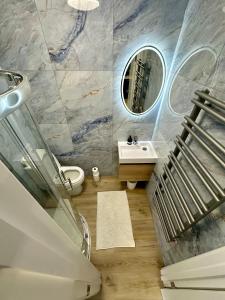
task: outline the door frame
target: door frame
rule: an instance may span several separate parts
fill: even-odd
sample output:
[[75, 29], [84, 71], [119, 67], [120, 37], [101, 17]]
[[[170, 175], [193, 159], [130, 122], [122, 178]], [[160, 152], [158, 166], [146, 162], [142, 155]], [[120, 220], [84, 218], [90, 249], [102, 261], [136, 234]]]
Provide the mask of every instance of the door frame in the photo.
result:
[[225, 247], [222, 247], [211, 251], [185, 260], [163, 268], [161, 270], [161, 279], [165, 287], [175, 288], [198, 289], [207, 289], [216, 290], [221, 289], [225, 290]]
[[161, 289], [163, 300], [210, 300], [224, 300], [225, 298], [225, 291], [207, 290], [200, 290], [180, 289], [170, 289], [166, 288], [168, 289]]

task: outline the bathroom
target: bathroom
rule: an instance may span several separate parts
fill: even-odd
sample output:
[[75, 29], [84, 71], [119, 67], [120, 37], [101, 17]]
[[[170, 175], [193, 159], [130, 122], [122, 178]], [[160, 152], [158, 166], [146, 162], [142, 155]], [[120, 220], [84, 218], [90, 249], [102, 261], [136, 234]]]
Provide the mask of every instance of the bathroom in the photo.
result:
[[146, 299], [225, 299], [223, 258], [225, 247], [225, 185], [224, 181], [225, 155], [225, 0], [1, 0], [0, 19], [0, 181], [1, 201], [0, 299], [45, 299], [141, 300]]

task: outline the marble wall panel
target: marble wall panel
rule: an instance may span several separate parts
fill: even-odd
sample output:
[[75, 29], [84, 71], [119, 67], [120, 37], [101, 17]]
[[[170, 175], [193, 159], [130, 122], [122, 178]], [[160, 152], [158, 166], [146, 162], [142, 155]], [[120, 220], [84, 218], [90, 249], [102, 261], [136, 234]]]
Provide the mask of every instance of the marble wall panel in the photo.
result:
[[63, 153], [73, 151], [73, 145], [71, 139], [70, 131], [68, 125], [66, 124], [39, 124], [39, 125], [41, 132], [45, 138], [45, 139], [51, 150], [54, 154], [59, 155]]
[[102, 173], [107, 174], [112, 174], [112, 72], [108, 71], [56, 71], [56, 77], [58, 86], [65, 109], [67, 122], [69, 126], [73, 145], [74, 153], [68, 153], [68, 157], [66, 160], [66, 153], [63, 154], [62, 159], [68, 164], [78, 164], [85, 169], [89, 175], [93, 166], [97, 165]]
[[[183, 61], [194, 51], [202, 47], [210, 47], [216, 54], [217, 62], [216, 71], [209, 84], [210, 90], [213, 95], [225, 101], [224, 92], [224, 44], [225, 16], [223, 10], [225, 5], [225, 1], [218, 1], [212, 2], [208, 0], [190, 0], [185, 14], [183, 24], [177, 45], [168, 80], [167, 88], [160, 109], [158, 120], [153, 135], [153, 139], [164, 141], [167, 146], [167, 154], [171, 148], [171, 144], [177, 134], [180, 134], [182, 129], [181, 125], [186, 108], [186, 97], [181, 97], [177, 104], [179, 107], [180, 115], [171, 110], [169, 103], [169, 93], [174, 75], [180, 67]], [[175, 242], [167, 243], [164, 238], [156, 214], [155, 217], [155, 222], [163, 256], [166, 265], [174, 263], [182, 260], [211, 250], [225, 245], [224, 236], [224, 204], [215, 210]], [[195, 152], [199, 158], [220, 184], [224, 187], [224, 171], [215, 160], [210, 157], [196, 142], [189, 141], [190, 146]], [[201, 125], [224, 145], [224, 138], [225, 126], [214, 119], [209, 117], [205, 114], [201, 114]], [[155, 177], [153, 176], [149, 184], [148, 192], [151, 198], [155, 183]], [[155, 172], [157, 177], [161, 172], [161, 167], [166, 158], [162, 158], [156, 168]], [[196, 187], [199, 187], [199, 182], [195, 181]], [[195, 72], [194, 68], [193, 70], [188, 70], [192, 73]], [[188, 86], [188, 77], [185, 82]], [[206, 195], [207, 199], [210, 197]]]
[[[160, 96], [157, 102], [152, 110], [146, 114], [138, 117], [130, 114], [122, 104], [120, 87], [122, 75], [127, 62], [135, 51], [144, 46], [150, 45], [157, 48], [162, 54], [165, 64], [165, 82], [167, 79], [174, 52], [174, 45], [176, 44], [180, 31], [180, 25], [183, 19], [183, 15], [188, 1], [154, 1], [156, 0], [149, 1], [143, 0], [134, 1], [126, 0], [124, 1], [114, 0], [113, 43], [114, 72], [113, 107], [113, 142], [114, 172], [116, 172], [116, 163], [118, 159], [117, 148], [117, 141], [126, 139], [128, 135], [137, 135], [139, 139], [147, 140], [152, 139], [152, 137], [159, 109], [159, 105], [163, 96], [163, 92]], [[176, 7], [176, 12], [174, 15], [174, 7]]]
[[40, 11], [40, 17], [42, 26], [48, 47], [49, 55], [57, 70], [84, 70], [88, 71], [95, 70], [112, 70], [112, 51], [113, 37], [112, 33], [113, 27], [113, 10], [111, 1], [100, 1], [100, 5], [98, 9], [87, 12], [75, 10], [68, 7], [65, 0], [61, 1], [53, 1], [50, 6], [48, 2], [44, 9], [44, 5], [39, 3], [38, 8], [41, 6]]
[[35, 71], [26, 71], [26, 75], [28, 76], [30, 83], [32, 91], [29, 101], [30, 106], [31, 106], [36, 119], [39, 124], [64, 124], [67, 122], [63, 104], [59, 93], [54, 72], [52, 71], [46, 71], [39, 70]]
[[51, 65], [39, 18], [34, 1], [30, 0], [23, 0], [19, 1], [13, 0], [8, 1], [6, 0], [1, 1], [0, 20], [0, 35], [1, 39], [0, 50], [0, 67], [5, 69], [20, 70], [20, 71], [27, 70], [37, 70], [41, 69], [46, 70], [51, 70]]
[[[169, 92], [169, 101], [171, 109], [176, 113], [180, 114], [187, 113], [191, 110], [193, 105], [191, 101], [196, 90], [204, 90], [209, 89], [212, 87], [216, 69], [217, 65], [217, 57], [216, 53], [209, 48], [202, 48], [190, 54], [190, 56], [183, 62], [182, 66], [174, 76], [173, 80], [171, 84], [171, 89]], [[182, 101], [179, 99], [184, 98]]]
[[68, 164], [79, 165], [89, 174], [92, 166], [97, 165], [100, 169], [102, 174], [115, 174], [118, 161], [116, 144], [118, 139], [126, 139], [129, 134], [135, 134], [141, 139], [151, 139], [153, 132], [161, 99], [151, 112], [139, 118], [128, 113], [122, 103], [120, 92], [120, 84], [123, 70], [130, 56], [139, 48], [146, 45], [156, 46], [161, 52], [165, 61], [167, 76], [170, 67], [183, 19], [184, 13], [188, 0], [140, 0], [136, 1], [100, 0], [100, 7], [92, 11], [86, 12], [75, 10], [67, 5], [67, 0], [3, 0], [1, 4], [0, 19], [0, 68], [21, 70], [30, 77], [32, 93], [29, 103], [40, 126], [42, 134], [55, 154], [57, 154], [62, 163]]
[[[179, 34], [180, 26], [183, 20], [183, 15], [188, 1], [178, 1], [174, 0], [170, 1], [162, 0], [159, 1], [155, 0], [147, 1], [149, 0], [126, 0], [124, 1], [114, 0], [114, 10], [113, 39], [114, 37], [113, 52], [115, 61], [121, 59], [121, 53], [124, 47], [138, 47], [145, 43], [153, 45], [159, 45], [160, 51], [164, 46], [169, 50], [174, 51], [174, 41], [172, 37], [173, 33]], [[174, 7], [176, 7], [176, 12], [174, 12]], [[136, 45], [131, 45], [133, 41]], [[117, 69], [121, 66], [116, 65]]]

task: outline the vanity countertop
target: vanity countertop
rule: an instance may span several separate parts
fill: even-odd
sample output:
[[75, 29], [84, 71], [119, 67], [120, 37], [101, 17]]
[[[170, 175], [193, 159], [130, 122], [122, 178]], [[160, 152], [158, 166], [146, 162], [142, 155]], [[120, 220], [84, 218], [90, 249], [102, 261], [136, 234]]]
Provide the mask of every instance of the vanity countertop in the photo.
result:
[[158, 160], [158, 156], [153, 145], [151, 141], [139, 141], [135, 144], [128, 145], [126, 141], [118, 141], [119, 162], [121, 164], [137, 164], [156, 163]]

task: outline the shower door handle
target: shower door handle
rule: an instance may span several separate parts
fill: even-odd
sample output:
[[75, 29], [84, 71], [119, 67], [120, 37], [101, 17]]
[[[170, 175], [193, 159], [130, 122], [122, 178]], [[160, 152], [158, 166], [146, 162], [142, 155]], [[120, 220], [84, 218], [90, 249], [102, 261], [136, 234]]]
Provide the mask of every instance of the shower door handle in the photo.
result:
[[72, 190], [73, 189], [71, 179], [69, 178], [65, 181], [66, 185], [66, 187], [68, 183], [69, 185], [69, 189], [67, 186], [67, 188], [68, 190]]
[[66, 189], [66, 190], [71, 191], [73, 189], [71, 179], [70, 178], [66, 178], [64, 172], [62, 171], [60, 171], [60, 174], [63, 179], [63, 183]]

